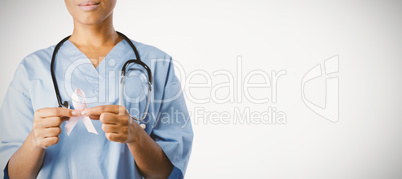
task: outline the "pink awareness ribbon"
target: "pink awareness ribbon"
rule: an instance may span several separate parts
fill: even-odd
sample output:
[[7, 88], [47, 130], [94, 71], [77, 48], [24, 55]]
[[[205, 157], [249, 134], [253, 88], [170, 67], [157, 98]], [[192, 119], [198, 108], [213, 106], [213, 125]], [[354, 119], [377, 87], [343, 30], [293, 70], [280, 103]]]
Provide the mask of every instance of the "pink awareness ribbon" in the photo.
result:
[[[98, 134], [91, 120], [88, 116], [84, 116], [80, 115], [81, 116], [72, 117], [68, 120], [65, 126], [67, 134], [68, 135], [69, 135], [79, 120], [80, 119], [82, 120], [85, 126], [89, 133], [90, 132], [96, 134]], [[78, 87], [72, 95], [72, 103], [75, 110], [82, 111], [86, 109], [87, 109], [87, 105], [85, 95], [85, 93], [80, 89]], [[81, 102], [80, 98], [81, 96], [82, 100]]]

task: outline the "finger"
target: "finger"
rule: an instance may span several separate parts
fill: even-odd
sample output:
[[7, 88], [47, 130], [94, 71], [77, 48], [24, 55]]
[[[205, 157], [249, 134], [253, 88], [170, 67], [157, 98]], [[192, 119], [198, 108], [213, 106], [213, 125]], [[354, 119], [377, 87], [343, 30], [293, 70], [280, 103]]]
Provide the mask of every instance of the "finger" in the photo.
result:
[[48, 128], [44, 129], [44, 137], [46, 138], [53, 137], [57, 137], [59, 136], [61, 132], [61, 128], [57, 127], [52, 127], [54, 128]]
[[106, 138], [110, 141], [119, 142], [123, 143], [125, 141], [127, 137], [124, 136], [126, 135], [122, 135], [113, 133], [105, 133]]
[[63, 121], [60, 117], [49, 117], [44, 119], [43, 118], [42, 123], [44, 123], [43, 127], [49, 128], [50, 127], [57, 127], [61, 125]]
[[57, 137], [61, 132], [61, 128], [59, 127], [52, 127], [50, 128], [44, 128], [37, 130], [35, 130], [35, 136], [40, 138], [51, 137]]
[[100, 119], [100, 115], [91, 115], [93, 116], [89, 116], [89, 118], [95, 120], [99, 120]]
[[124, 126], [115, 125], [109, 124], [103, 124], [102, 126], [102, 130], [106, 133], [127, 133], [128, 131], [128, 127]]
[[60, 126], [62, 123], [62, 119], [61, 121], [60, 117], [48, 117], [46, 118], [41, 118], [38, 120], [34, 120], [33, 127], [36, 129], [42, 128], [55, 127]]
[[118, 116], [116, 114], [112, 113], [110, 113], [106, 112], [101, 114], [99, 119], [101, 123], [102, 122], [104, 124], [117, 124], [119, 123]]
[[45, 138], [41, 140], [39, 145], [46, 148], [50, 146], [54, 145], [58, 143], [59, 139], [58, 137], [47, 137], [49, 138]]
[[69, 120], [71, 118], [69, 117], [61, 117], [61, 121], [64, 122]]
[[100, 115], [105, 112], [113, 113], [117, 114], [122, 115], [126, 114], [126, 110], [127, 111], [124, 106], [118, 105], [101, 105], [103, 106], [92, 107], [94, 108], [89, 108], [81, 112], [82, 115], [89, 116], [95, 116]]
[[61, 117], [59, 116], [67, 117], [76, 116], [80, 114], [80, 112], [75, 110], [63, 108], [55, 107], [57, 108], [47, 108], [38, 110], [40, 118], [41, 117]]

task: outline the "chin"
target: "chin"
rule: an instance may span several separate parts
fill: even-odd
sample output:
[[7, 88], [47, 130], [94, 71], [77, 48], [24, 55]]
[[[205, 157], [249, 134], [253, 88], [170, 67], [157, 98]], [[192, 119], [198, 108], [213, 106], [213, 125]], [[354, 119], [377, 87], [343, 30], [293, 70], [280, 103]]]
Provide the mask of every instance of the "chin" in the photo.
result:
[[78, 19], [75, 19], [80, 23], [86, 25], [94, 25], [102, 23], [105, 19], [104, 17], [92, 16], [82, 16]]

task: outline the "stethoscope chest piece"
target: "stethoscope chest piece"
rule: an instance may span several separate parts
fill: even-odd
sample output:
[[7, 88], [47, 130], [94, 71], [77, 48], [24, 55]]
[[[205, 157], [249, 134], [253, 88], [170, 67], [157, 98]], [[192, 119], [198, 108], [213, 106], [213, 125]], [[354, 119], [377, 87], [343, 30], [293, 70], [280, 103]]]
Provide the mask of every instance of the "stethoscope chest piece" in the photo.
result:
[[68, 109], [70, 109], [70, 106], [68, 101], [64, 101], [63, 105], [62, 103], [61, 106], [58, 107], [60, 107]]

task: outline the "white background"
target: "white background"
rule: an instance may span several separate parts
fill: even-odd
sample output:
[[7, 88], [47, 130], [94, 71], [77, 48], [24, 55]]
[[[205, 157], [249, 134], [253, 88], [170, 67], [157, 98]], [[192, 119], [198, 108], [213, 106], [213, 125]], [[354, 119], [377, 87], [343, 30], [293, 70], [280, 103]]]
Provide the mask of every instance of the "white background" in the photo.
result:
[[[205, 111], [219, 113], [226, 112], [233, 114], [234, 109], [249, 108], [251, 112], [264, 112], [271, 106], [286, 114], [286, 124], [236, 124], [237, 117], [232, 115], [229, 124], [214, 123], [209, 116], [191, 118], [195, 135], [191, 159], [188, 166], [186, 178], [369, 178], [402, 178], [402, 121], [401, 108], [402, 26], [402, 3], [398, 1], [338, 1], [273, 1], [253, 0], [243, 1], [215, 0], [193, 1], [176, 0], [168, 1], [159, 0], [137, 1], [119, 0], [115, 10], [115, 28], [137, 41], [156, 46], [174, 57], [177, 64], [185, 68], [185, 75], [200, 69], [211, 76], [213, 86], [226, 79], [213, 76], [214, 72], [225, 70], [236, 76], [236, 58], [241, 55], [243, 75], [258, 69], [266, 72], [286, 70], [286, 74], [278, 80], [277, 103], [256, 104], [246, 99], [241, 92], [242, 102], [237, 95], [234, 101], [221, 104], [213, 101], [202, 104], [189, 98], [223, 97], [229, 94], [224, 89], [218, 93], [211, 93], [211, 88], [188, 89], [187, 78], [181, 78], [190, 113], [201, 107]], [[0, 23], [0, 74], [1, 78], [0, 101], [4, 99], [6, 90], [20, 61], [28, 54], [54, 44], [72, 32], [72, 20], [62, 1], [46, 0], [37, 1], [1, 0]], [[334, 55], [339, 55], [339, 120], [336, 124], [319, 116], [304, 105], [301, 96], [301, 80], [307, 71]], [[317, 104], [325, 98], [324, 79], [310, 87], [310, 96]], [[270, 95], [271, 89], [253, 91], [255, 97], [262, 98]], [[192, 82], [204, 82], [202, 78], [194, 78]]]

